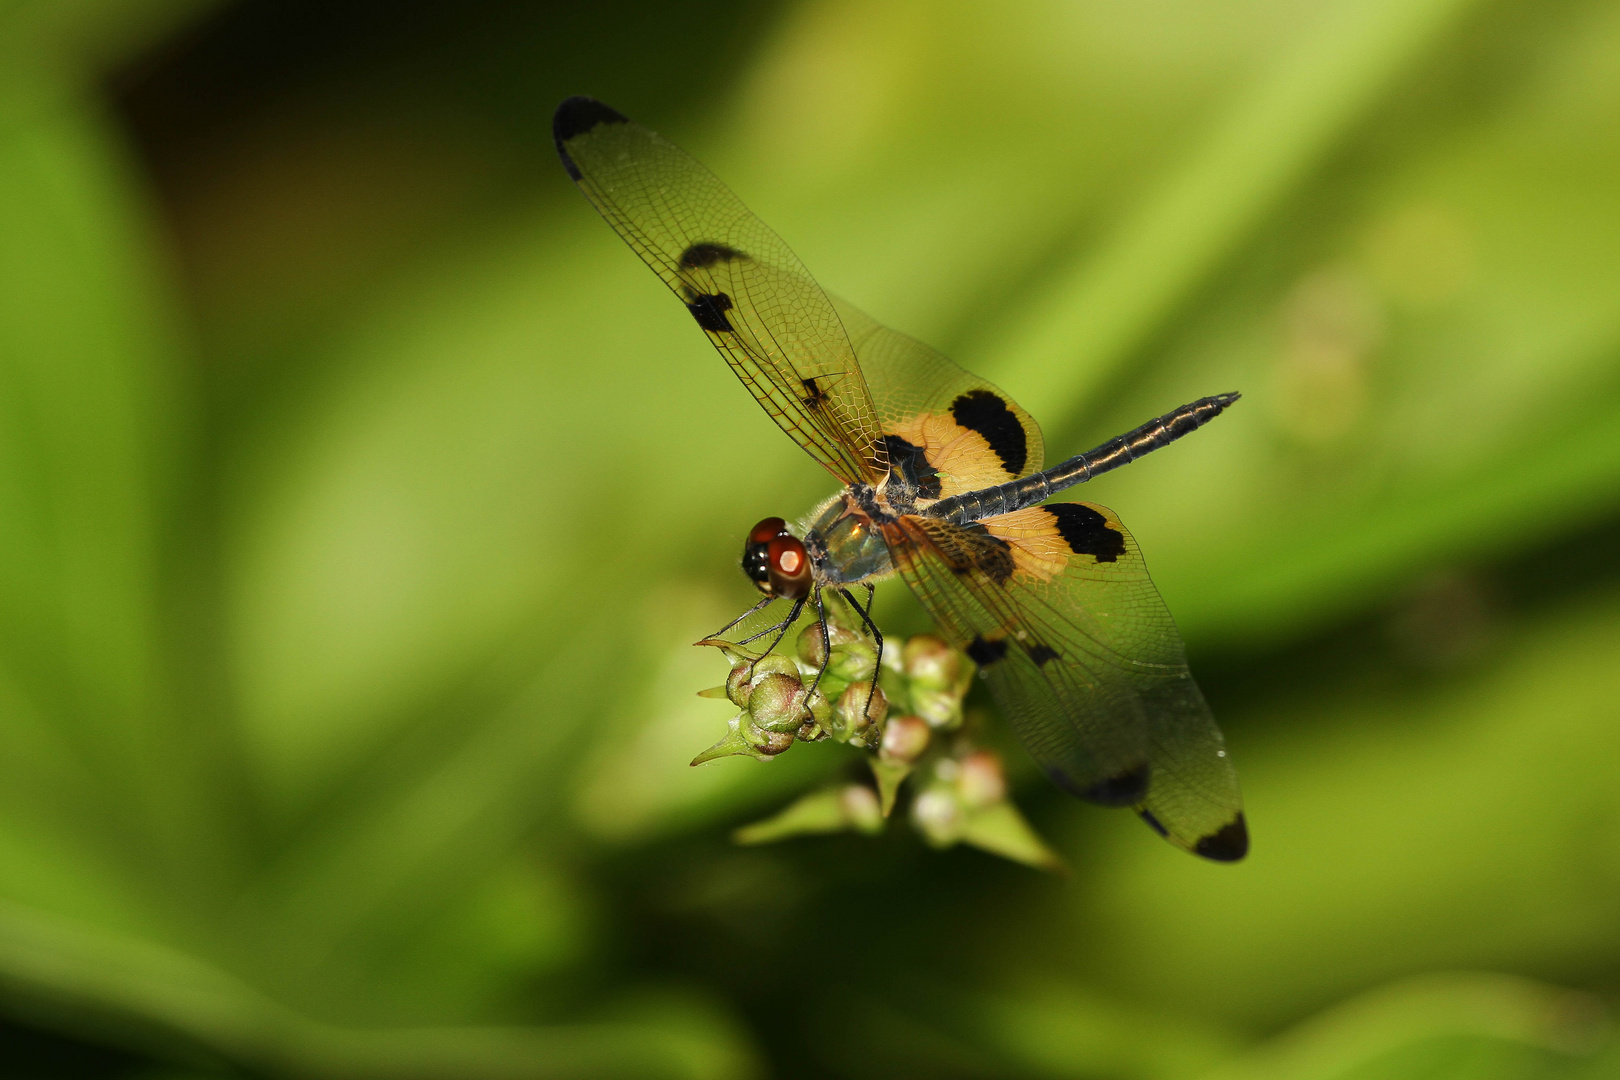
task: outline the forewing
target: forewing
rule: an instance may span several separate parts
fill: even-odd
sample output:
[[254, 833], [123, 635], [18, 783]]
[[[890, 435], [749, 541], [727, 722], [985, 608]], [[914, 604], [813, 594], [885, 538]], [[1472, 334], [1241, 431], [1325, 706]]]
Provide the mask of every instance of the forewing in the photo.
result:
[[785, 431], [842, 481], [876, 483], [888, 470], [879, 422], [852, 348], [832, 304], [789, 248], [710, 172], [679, 148], [591, 98], [575, 97], [564, 101], [554, 116], [554, 134], [562, 163], [585, 195], [630, 246], [678, 296], [750, 392]]
[[1111, 512], [1087, 503], [1039, 506], [963, 527], [932, 519], [907, 516], [888, 529], [898, 569], [955, 644], [976, 661], [1009, 723], [1047, 774], [1066, 790], [1104, 805], [1133, 805], [1149, 824], [1181, 848], [1222, 862], [1244, 857], [1248, 843], [1237, 779], [1218, 728], [1187, 667], [1179, 633], [1148, 575], [1136, 543]]
[[887, 440], [891, 462], [905, 470], [919, 493], [919, 508], [936, 499], [1001, 484], [1041, 469], [1045, 446], [1037, 423], [1005, 393], [921, 342], [882, 325], [836, 295], [832, 300], [853, 344]]

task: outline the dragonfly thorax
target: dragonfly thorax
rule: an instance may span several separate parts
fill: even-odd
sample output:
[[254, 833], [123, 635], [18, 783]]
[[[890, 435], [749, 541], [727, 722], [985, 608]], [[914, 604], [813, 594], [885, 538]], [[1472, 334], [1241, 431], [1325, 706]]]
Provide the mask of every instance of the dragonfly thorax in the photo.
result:
[[836, 586], [868, 582], [893, 575], [894, 566], [879, 523], [890, 519], [880, 508], [871, 505], [871, 489], [858, 490], [851, 488], [825, 503], [813, 514], [804, 531], [804, 543], [819, 583]]

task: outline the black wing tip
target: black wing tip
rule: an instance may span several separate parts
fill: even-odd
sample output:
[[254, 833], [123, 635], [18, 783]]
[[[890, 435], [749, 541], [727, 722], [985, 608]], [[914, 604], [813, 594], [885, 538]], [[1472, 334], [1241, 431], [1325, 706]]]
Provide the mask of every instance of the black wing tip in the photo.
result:
[[1048, 768], [1048, 775], [1059, 787], [1084, 800], [1107, 807], [1129, 806], [1141, 802], [1149, 787], [1151, 770], [1147, 763], [1143, 763], [1122, 773], [1084, 786], [1076, 781], [1063, 769], [1055, 766]]
[[1195, 854], [1216, 862], [1235, 862], [1244, 858], [1249, 851], [1249, 837], [1244, 816], [1240, 811], [1234, 818], [1219, 830], [1200, 839], [1192, 849]]
[[559, 104], [553, 116], [553, 132], [555, 145], [562, 162], [572, 178], [576, 180], [581, 179], [581, 174], [564, 147], [565, 142], [581, 135], [604, 123], [628, 123], [628, 119], [617, 111], [595, 99], [580, 94], [568, 98]]

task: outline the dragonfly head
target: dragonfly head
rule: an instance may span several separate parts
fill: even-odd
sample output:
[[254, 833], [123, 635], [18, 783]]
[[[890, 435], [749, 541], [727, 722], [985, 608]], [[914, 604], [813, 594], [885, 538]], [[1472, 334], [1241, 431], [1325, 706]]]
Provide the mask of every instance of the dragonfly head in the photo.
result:
[[803, 543], [789, 532], [783, 518], [773, 517], [762, 520], [749, 532], [742, 559], [742, 569], [759, 590], [768, 596], [789, 599], [798, 599], [808, 594], [812, 583], [810, 560]]

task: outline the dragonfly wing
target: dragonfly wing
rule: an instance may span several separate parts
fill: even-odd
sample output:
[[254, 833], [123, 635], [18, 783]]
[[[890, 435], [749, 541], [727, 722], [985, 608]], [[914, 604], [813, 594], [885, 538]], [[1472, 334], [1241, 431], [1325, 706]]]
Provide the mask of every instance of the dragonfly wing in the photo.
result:
[[836, 295], [832, 300], [853, 344], [877, 409], [892, 463], [906, 472], [918, 492], [918, 508], [925, 508], [932, 501], [1004, 483], [1041, 469], [1045, 447], [1038, 423], [1003, 391], [969, 372], [924, 343], [882, 325]]
[[854, 352], [833, 305], [790, 249], [708, 170], [676, 146], [595, 100], [576, 96], [561, 103], [554, 117], [554, 136], [564, 167], [596, 209], [678, 297], [765, 411], [814, 458], [845, 483], [877, 483], [888, 471], [881, 428]]
[[1149, 577], [1135, 541], [1109, 510], [1088, 503], [1062, 503], [1030, 508], [963, 527], [924, 517], [904, 517], [886, 530], [898, 569], [955, 644], [977, 662], [1010, 725], [1051, 779], [1078, 796], [1106, 805], [1130, 805], [1166, 839], [1189, 851], [1221, 862], [1241, 859], [1249, 847], [1237, 777], [1207, 704], [1188, 670], [1178, 631]]

